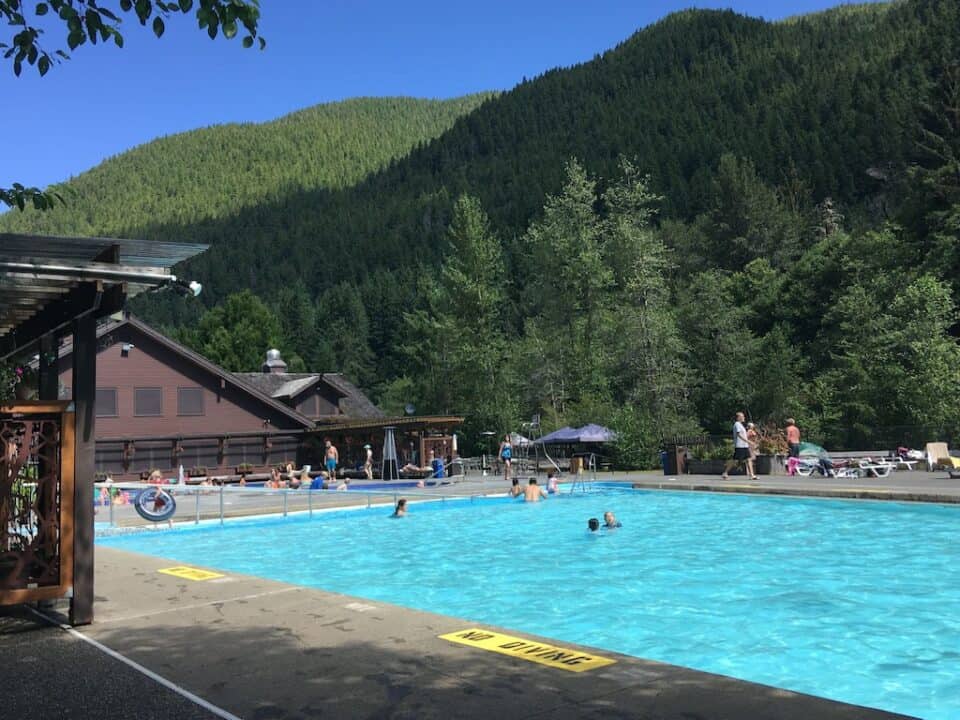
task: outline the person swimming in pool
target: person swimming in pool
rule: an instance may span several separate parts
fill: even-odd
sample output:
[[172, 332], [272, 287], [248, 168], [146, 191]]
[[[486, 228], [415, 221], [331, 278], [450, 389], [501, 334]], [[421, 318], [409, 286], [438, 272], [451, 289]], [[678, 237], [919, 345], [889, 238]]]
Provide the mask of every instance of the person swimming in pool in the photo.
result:
[[614, 529], [622, 527], [622, 524], [617, 520], [612, 512], [608, 511], [604, 513], [604, 525], [605, 529]]
[[547, 498], [548, 494], [543, 488], [538, 486], [536, 478], [530, 478], [527, 488], [524, 491], [524, 502], [539, 502], [541, 498]]
[[509, 491], [509, 495], [513, 498], [515, 498], [523, 494], [523, 489], [520, 487], [518, 478], [513, 478], [511, 487]]
[[600, 524], [599, 520], [596, 518], [590, 518], [588, 521], [588, 533], [595, 533], [599, 530]]
[[557, 494], [559, 490], [558, 483], [558, 479], [557, 475], [555, 471], [551, 471], [548, 475], [547, 482], [547, 489], [549, 494]]
[[407, 514], [407, 500], [404, 498], [400, 498], [397, 502], [394, 513], [393, 513], [392, 517], [397, 518], [405, 517]]

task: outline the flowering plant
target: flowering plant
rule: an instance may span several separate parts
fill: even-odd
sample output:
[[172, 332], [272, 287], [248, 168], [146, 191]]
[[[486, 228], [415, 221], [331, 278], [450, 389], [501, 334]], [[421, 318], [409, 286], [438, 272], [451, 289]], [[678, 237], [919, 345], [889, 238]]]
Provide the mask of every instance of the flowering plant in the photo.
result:
[[37, 387], [38, 372], [28, 364], [22, 364], [0, 363], [0, 401], [8, 401], [18, 397], [22, 398], [33, 393]]

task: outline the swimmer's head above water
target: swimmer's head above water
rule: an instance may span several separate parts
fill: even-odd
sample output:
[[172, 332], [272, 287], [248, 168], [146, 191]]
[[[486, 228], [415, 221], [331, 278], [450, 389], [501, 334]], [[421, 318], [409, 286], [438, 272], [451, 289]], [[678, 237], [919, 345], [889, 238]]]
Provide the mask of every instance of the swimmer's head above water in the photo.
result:
[[598, 518], [590, 518], [588, 521], [588, 528], [591, 532], [595, 532], [599, 529], [600, 525]]

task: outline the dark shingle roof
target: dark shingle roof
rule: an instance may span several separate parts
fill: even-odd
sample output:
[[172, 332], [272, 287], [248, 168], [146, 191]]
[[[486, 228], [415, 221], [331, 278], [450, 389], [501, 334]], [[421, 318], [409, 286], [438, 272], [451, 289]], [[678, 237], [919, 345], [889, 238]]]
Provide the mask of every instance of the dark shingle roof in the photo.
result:
[[354, 419], [384, 417], [384, 413], [356, 386], [341, 373], [235, 373], [244, 380], [275, 399], [289, 398], [297, 395], [315, 383], [321, 380], [334, 389], [340, 396], [337, 406], [344, 417]]
[[352, 418], [374, 418], [385, 417], [384, 413], [356, 386], [341, 373], [323, 373], [323, 380], [336, 389], [345, 394], [338, 404], [345, 415]]
[[[277, 373], [249, 372], [247, 373], [233, 373], [256, 387], [261, 391], [275, 398], [286, 397], [290, 396], [289, 388], [283, 387], [292, 381], [305, 380], [318, 381], [321, 375], [315, 373]], [[312, 383], [307, 382], [293, 393], [300, 392]]]

